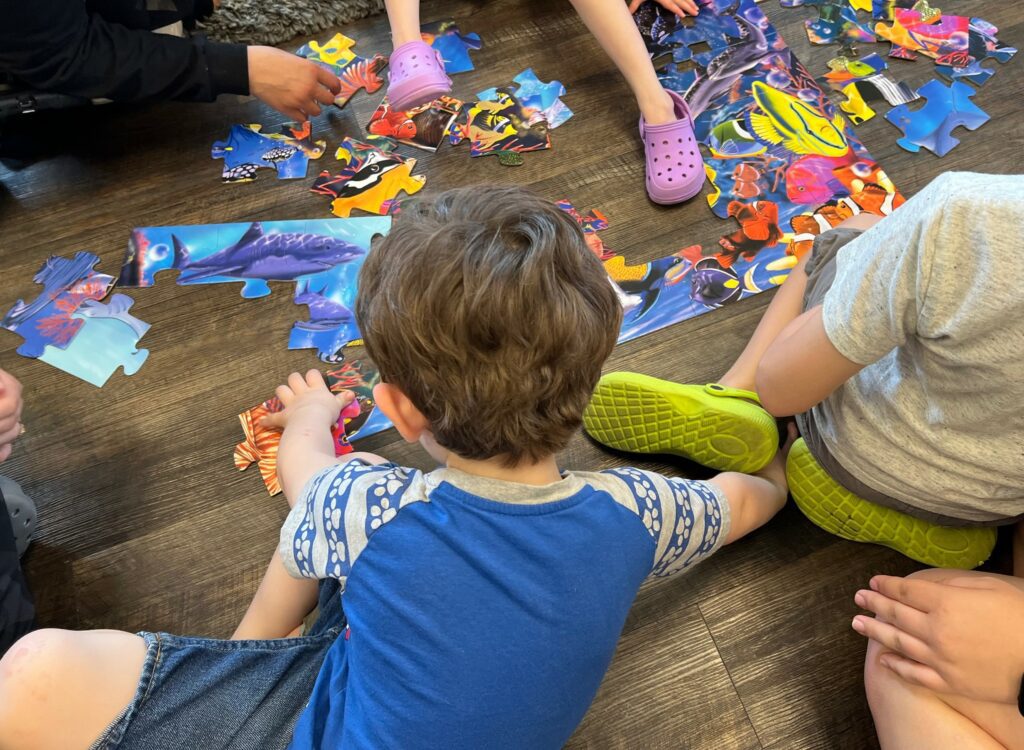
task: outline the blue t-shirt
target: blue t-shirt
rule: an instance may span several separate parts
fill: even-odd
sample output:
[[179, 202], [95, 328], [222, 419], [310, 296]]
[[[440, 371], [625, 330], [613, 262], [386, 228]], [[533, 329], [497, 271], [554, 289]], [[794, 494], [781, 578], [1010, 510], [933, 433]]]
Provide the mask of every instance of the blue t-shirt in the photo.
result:
[[389, 464], [373, 467], [353, 460], [326, 470], [311, 479], [283, 526], [279, 552], [293, 576], [340, 580], [348, 628], [330, 649], [292, 739], [291, 748], [486, 750], [561, 748], [585, 714], [610, 663], [629, 608], [642, 581], [650, 575], [668, 576], [712, 554], [728, 536], [728, 506], [713, 485], [626, 468], [597, 473], [568, 473], [557, 483], [540, 487], [484, 479], [446, 468], [426, 473]]

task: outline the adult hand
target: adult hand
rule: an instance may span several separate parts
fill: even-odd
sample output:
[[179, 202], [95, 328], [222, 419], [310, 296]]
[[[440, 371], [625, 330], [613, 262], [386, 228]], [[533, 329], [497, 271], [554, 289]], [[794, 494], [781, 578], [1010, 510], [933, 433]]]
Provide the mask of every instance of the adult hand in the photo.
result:
[[916, 578], [877, 576], [871, 579], [870, 590], [859, 590], [854, 598], [858, 606], [875, 613], [879, 618], [857, 615], [852, 622], [855, 630], [894, 652], [881, 655], [880, 662], [908, 682], [942, 693], [952, 693], [978, 700], [1015, 704], [1024, 671], [1024, 590], [1002, 577], [977, 574], [965, 575], [939, 582]]
[[250, 92], [270, 106], [296, 121], [304, 122], [310, 117], [321, 114], [321, 105], [330, 105], [341, 88], [340, 80], [334, 75], [315, 63], [291, 53], [276, 48], [261, 46], [248, 47], [248, 65]]
[[11, 453], [14, 440], [20, 435], [23, 429], [20, 421], [23, 403], [21, 396], [22, 388], [20, 382], [11, 375], [0, 369], [0, 462], [6, 460]]
[[284, 428], [299, 414], [308, 415], [315, 421], [322, 420], [325, 427], [330, 428], [337, 423], [341, 410], [355, 399], [355, 394], [351, 391], [343, 391], [337, 394], [332, 393], [328, 388], [321, 373], [317, 370], [309, 370], [304, 377], [297, 372], [290, 375], [286, 384], [280, 386], [274, 391], [284, 406], [283, 410], [263, 417], [261, 423], [268, 427]]
[[[698, 15], [699, 7], [695, 0], [654, 0], [661, 6], [679, 17], [683, 17], [687, 15]], [[630, 0], [628, 8], [630, 13], [635, 13], [644, 0]]]

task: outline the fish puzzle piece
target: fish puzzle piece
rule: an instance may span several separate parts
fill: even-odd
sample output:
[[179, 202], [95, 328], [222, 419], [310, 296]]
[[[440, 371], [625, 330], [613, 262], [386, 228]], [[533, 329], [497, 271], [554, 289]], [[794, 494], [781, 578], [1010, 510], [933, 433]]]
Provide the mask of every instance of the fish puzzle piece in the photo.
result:
[[544, 121], [529, 124], [530, 115], [518, 99], [506, 91], [498, 90], [494, 100], [482, 100], [474, 102], [465, 107], [450, 129], [450, 142], [455, 146], [468, 138], [470, 142], [470, 157], [498, 155], [500, 164], [514, 166], [522, 163], [521, 153], [548, 149], [551, 145], [548, 124]]
[[854, 8], [850, 6], [847, 0], [826, 0], [818, 4], [819, 18], [805, 21], [805, 27], [810, 43], [818, 45], [838, 43], [851, 50], [857, 43], [872, 43], [876, 41], [876, 35], [870, 28], [859, 21]]
[[226, 183], [255, 181], [259, 168], [272, 168], [276, 170], [278, 179], [297, 179], [306, 177], [309, 160], [322, 158], [326, 148], [326, 142], [322, 140], [312, 141], [311, 122], [300, 124], [290, 123], [283, 126], [280, 133], [263, 134], [261, 124], [233, 125], [227, 139], [213, 143], [210, 157], [223, 159], [222, 179]]
[[[342, 360], [341, 350], [347, 345], [361, 338], [350, 304], [354, 304], [355, 292], [355, 279], [350, 284], [351, 292], [344, 287], [332, 289], [326, 284], [314, 285], [308, 280], [297, 285], [294, 303], [309, 307], [309, 320], [296, 322], [291, 330], [288, 349], [315, 348], [321, 361], [334, 363]], [[350, 298], [347, 304], [343, 301], [346, 297]]]
[[393, 138], [398, 142], [433, 152], [437, 150], [463, 105], [462, 101], [449, 96], [442, 96], [430, 103], [405, 111], [393, 110], [387, 97], [383, 100], [371, 117], [366, 128], [371, 137]]
[[[351, 441], [378, 433], [392, 425], [374, 404], [372, 390], [380, 379], [376, 369], [370, 362], [357, 360], [325, 372], [325, 379], [332, 393], [348, 390], [355, 392], [356, 400], [341, 412], [339, 423], [332, 428], [335, 454], [339, 456], [352, 452]], [[256, 463], [268, 492], [273, 496], [281, 492], [276, 470], [281, 431], [264, 426], [259, 422], [263, 416], [280, 411], [284, 408], [276, 396], [238, 415], [245, 438], [235, 447], [233, 457], [236, 468], [243, 470]]]
[[893, 106], [909, 103], [921, 97], [904, 82], [893, 79], [887, 72], [888, 64], [878, 54], [872, 54], [858, 60], [840, 56], [829, 61], [830, 72], [825, 75], [825, 79], [833, 90], [842, 92], [852, 84], [861, 98], [866, 102], [884, 101]]
[[905, 150], [915, 153], [923, 147], [942, 157], [960, 143], [951, 133], [956, 127], [962, 126], [969, 130], [975, 130], [989, 120], [989, 115], [970, 100], [977, 91], [965, 83], [955, 81], [948, 87], [941, 82], [933, 79], [918, 89], [918, 93], [927, 99], [926, 104], [916, 111], [911, 111], [907, 105], [896, 106], [885, 115], [886, 119], [904, 132], [904, 136], [896, 141]]
[[381, 73], [387, 64], [387, 57], [376, 53], [371, 59], [356, 54], [352, 49], [357, 41], [339, 33], [322, 45], [314, 40], [307, 43], [296, 50], [296, 54], [317, 63], [333, 74], [337, 75], [341, 83], [341, 90], [334, 100], [334, 104], [339, 108], [344, 107], [359, 89], [364, 89], [370, 95], [380, 89], [385, 84]]
[[608, 220], [602, 212], [596, 210], [592, 210], [582, 215], [569, 200], [562, 199], [556, 202], [556, 207], [565, 212], [577, 222], [583, 231], [589, 248], [600, 260], [607, 260], [616, 253], [605, 246], [598, 233], [608, 228]]
[[21, 336], [25, 341], [16, 349], [20, 355], [31, 358], [40, 358], [48, 347], [52, 349], [65, 349], [82, 329], [84, 321], [73, 316], [87, 300], [98, 300], [106, 296], [114, 281], [114, 277], [93, 270], [99, 259], [95, 254], [82, 251], [70, 259], [58, 256], [49, 256], [32, 279], [44, 288], [30, 304], [18, 299], [0, 321], [0, 326]]
[[482, 42], [480, 36], [475, 33], [463, 34], [454, 20], [449, 19], [423, 25], [420, 30], [423, 41], [442, 54], [441, 55], [446, 73], [450, 75], [474, 70], [474, 65], [468, 53], [482, 48]]
[[38, 359], [64, 371], [97, 387], [102, 387], [118, 368], [122, 368], [126, 376], [134, 375], [148, 358], [148, 350], [137, 348], [138, 341], [151, 326], [128, 313], [135, 301], [126, 295], [114, 294], [107, 304], [90, 299], [84, 301], [73, 316], [85, 323], [65, 349], [48, 346]]
[[312, 192], [332, 197], [332, 211], [337, 216], [348, 217], [354, 208], [384, 216], [393, 201], [401, 192], [411, 195], [422, 189], [426, 180], [425, 176], [411, 174], [416, 165], [416, 159], [402, 157], [392, 153], [395, 144], [385, 144], [381, 147], [346, 138], [338, 149], [337, 156], [345, 165], [340, 174], [332, 176], [328, 171], [323, 171], [311, 187]]
[[173, 268], [180, 271], [177, 281], [178, 285], [242, 282], [242, 298], [257, 298], [270, 294], [269, 281], [290, 281], [327, 272], [340, 266], [362, 262], [368, 248], [362, 234], [353, 235], [353, 225], [340, 220], [310, 220], [136, 228], [132, 232], [118, 284], [127, 287], [147, 287], [153, 285], [156, 273]]
[[[555, 129], [572, 117], [573, 113], [559, 98], [567, 93], [563, 84], [556, 80], [545, 83], [539, 80], [532, 68], [528, 68], [514, 77], [513, 81], [518, 84], [518, 88], [508, 92], [521, 104], [528, 125], [533, 126], [541, 122], [546, 123], [549, 129]], [[507, 89], [490, 88], [477, 94], [478, 100], [496, 101], [499, 92]]]
[[841, 93], [845, 96], [845, 100], [840, 102], [839, 106], [842, 111], [847, 114], [850, 120], [853, 125], [858, 125], [871, 119], [875, 116], [876, 112], [869, 106], [855, 83], [851, 83], [846, 85], [841, 89]]

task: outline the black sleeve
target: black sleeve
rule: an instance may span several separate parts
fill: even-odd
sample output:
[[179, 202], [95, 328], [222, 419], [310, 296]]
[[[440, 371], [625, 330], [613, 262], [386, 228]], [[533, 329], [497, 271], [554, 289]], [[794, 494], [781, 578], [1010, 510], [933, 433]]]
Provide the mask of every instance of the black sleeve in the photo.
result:
[[158, 99], [210, 101], [222, 93], [248, 94], [247, 46], [212, 42], [199, 38], [186, 39], [126, 28], [87, 11], [82, 0], [0, 0], [0, 71], [7, 72], [28, 85], [41, 90], [93, 98], [107, 98], [117, 101], [140, 101]]
[[15, 641], [34, 627], [35, 613], [32, 598], [22, 573], [10, 519], [2, 492], [0, 492], [0, 658]]

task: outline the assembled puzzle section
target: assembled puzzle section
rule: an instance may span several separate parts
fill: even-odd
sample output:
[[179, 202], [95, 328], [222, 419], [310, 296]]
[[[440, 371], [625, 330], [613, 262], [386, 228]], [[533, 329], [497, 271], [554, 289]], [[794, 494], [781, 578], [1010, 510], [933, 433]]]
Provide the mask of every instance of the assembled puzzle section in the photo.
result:
[[332, 175], [325, 169], [314, 182], [311, 191], [332, 198], [331, 209], [336, 216], [347, 217], [356, 209], [375, 214], [382, 215], [389, 213], [393, 202], [401, 192], [411, 195], [421, 190], [427, 180], [423, 175], [412, 175], [417, 159], [402, 157], [394, 153], [395, 143], [380, 138], [374, 145], [346, 138], [337, 150], [336, 156], [344, 165], [338, 175]]
[[914, 111], [906, 105], [892, 108], [885, 116], [888, 121], [903, 131], [905, 135], [897, 140], [897, 144], [906, 150], [916, 154], [923, 147], [940, 157], [945, 155], [960, 142], [951, 133], [955, 128], [962, 126], [969, 130], [975, 130], [989, 120], [989, 115], [970, 100], [977, 91], [967, 84], [955, 81], [949, 86], [933, 79], [918, 89], [917, 93], [927, 99], [926, 105]]
[[301, 124], [285, 123], [279, 133], [264, 134], [260, 124], [233, 125], [226, 140], [214, 142], [210, 155], [214, 159], [223, 159], [222, 180], [226, 183], [255, 181], [259, 168], [271, 168], [276, 170], [278, 179], [300, 179], [306, 176], [309, 160], [321, 158], [326, 150], [326, 142], [322, 140], [313, 141], [311, 134], [311, 122]]
[[44, 288], [30, 304], [18, 299], [0, 321], [0, 326], [21, 336], [25, 341], [16, 349], [20, 355], [32, 358], [42, 357], [47, 347], [54, 349], [66, 348], [84, 326], [84, 320], [73, 316], [86, 300], [99, 300], [106, 296], [114, 281], [114, 277], [95, 271], [94, 266], [100, 261], [97, 255], [87, 252], [79, 252], [71, 259], [50, 255], [32, 279]]
[[356, 41], [338, 32], [326, 42], [322, 44], [314, 40], [307, 43], [295, 51], [297, 55], [313, 61], [338, 77], [341, 83], [341, 90], [334, 100], [334, 104], [339, 108], [344, 107], [359, 89], [365, 89], [366, 93], [371, 94], [379, 90], [385, 83], [381, 73], [387, 65], [387, 58], [380, 54], [376, 54], [371, 58], [362, 57], [353, 51]]

